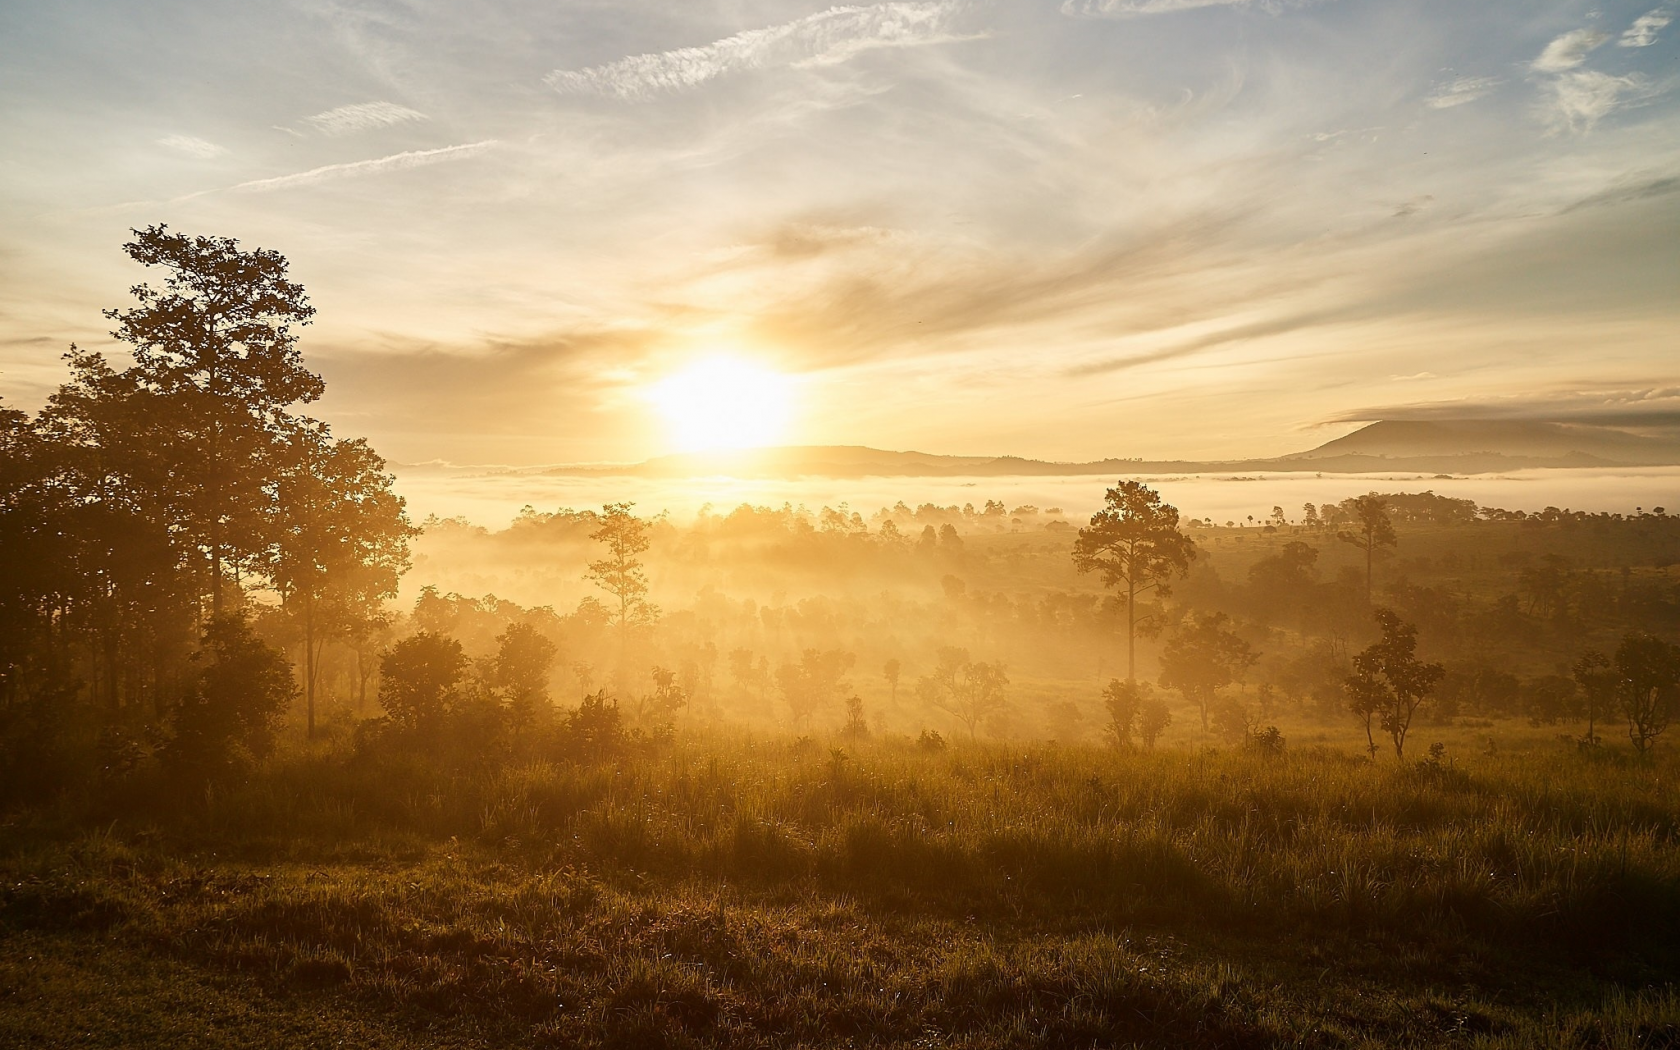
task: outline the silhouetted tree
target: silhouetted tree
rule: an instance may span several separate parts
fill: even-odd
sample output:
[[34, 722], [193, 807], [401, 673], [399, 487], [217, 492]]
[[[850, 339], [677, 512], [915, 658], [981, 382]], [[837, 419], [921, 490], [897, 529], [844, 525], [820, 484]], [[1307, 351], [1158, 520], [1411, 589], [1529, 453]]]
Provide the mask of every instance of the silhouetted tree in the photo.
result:
[[918, 680], [918, 692], [924, 701], [958, 719], [974, 740], [979, 725], [990, 716], [1003, 710], [1008, 705], [1003, 694], [1009, 682], [1002, 663], [973, 662], [966, 648], [942, 647], [938, 651], [934, 672]]
[[1162, 686], [1176, 689], [1198, 708], [1204, 732], [1209, 728], [1209, 714], [1216, 702], [1218, 691], [1238, 681], [1259, 658], [1250, 645], [1231, 629], [1229, 616], [1216, 612], [1188, 618], [1162, 649], [1160, 680]]
[[671, 724], [679, 710], [688, 704], [688, 694], [678, 682], [676, 673], [656, 665], [651, 671], [654, 687], [652, 692], [641, 697], [638, 704], [638, 719], [644, 726], [659, 726]]
[[393, 725], [426, 741], [439, 739], [445, 719], [456, 702], [460, 685], [467, 666], [466, 657], [458, 640], [424, 631], [393, 644], [382, 658], [379, 699]]
[[[172, 523], [206, 558], [213, 615], [221, 614], [226, 563], [256, 568], [263, 549], [264, 525], [273, 496], [271, 459], [293, 421], [286, 408], [316, 400], [323, 391], [322, 380], [302, 366], [295, 329], [309, 323], [314, 314], [301, 285], [288, 280], [285, 257], [267, 250], [240, 251], [236, 239], [175, 234], [160, 225], [137, 229], [124, 250], [141, 265], [165, 267], [164, 289], [135, 285], [136, 308], [105, 311], [117, 325], [112, 336], [130, 345], [135, 364], [122, 375], [155, 423], [149, 455], [171, 466], [153, 477]], [[99, 355], [88, 355], [71, 363], [85, 377]]]
[[855, 664], [855, 654], [838, 650], [821, 651], [813, 648], [804, 650], [800, 662], [784, 664], [776, 672], [776, 679], [790, 712], [792, 723], [797, 728], [808, 728], [812, 717], [818, 711], [828, 708], [839, 695], [851, 689], [844, 677]]
[[1152, 748], [1160, 734], [1171, 722], [1170, 710], [1146, 683], [1113, 679], [1104, 690], [1103, 702], [1109, 716], [1107, 731], [1115, 745], [1126, 749], [1132, 746], [1134, 734], [1148, 747]]
[[896, 658], [890, 658], [883, 664], [883, 677], [889, 685], [890, 693], [890, 702], [896, 710], [897, 704], [897, 693], [902, 671], [901, 662]]
[[1391, 610], [1379, 609], [1374, 612], [1383, 636], [1353, 658], [1354, 674], [1347, 679], [1346, 688], [1350, 710], [1364, 720], [1369, 749], [1374, 756], [1376, 748], [1372, 731], [1373, 717], [1391, 737], [1398, 759], [1403, 759], [1404, 743], [1417, 708], [1446, 674], [1442, 664], [1421, 662], [1416, 656], [1416, 627], [1403, 621]]
[[303, 671], [307, 735], [315, 735], [316, 694], [321, 648], [332, 638], [348, 636], [381, 617], [384, 600], [395, 597], [402, 573], [409, 567], [407, 539], [415, 533], [404, 515], [404, 501], [391, 490], [392, 477], [384, 472], [385, 463], [363, 440], [335, 441], [323, 424], [295, 426], [284, 447], [268, 572], [301, 630], [304, 654]]
[[1380, 547], [1393, 547], [1397, 545], [1397, 536], [1387, 513], [1385, 501], [1373, 493], [1351, 499], [1351, 508], [1358, 522], [1358, 532], [1340, 531], [1337, 538], [1364, 552], [1366, 561], [1365, 586], [1367, 604], [1371, 601], [1374, 552]]
[[204, 631], [202, 646], [193, 658], [197, 666], [188, 690], [170, 714], [171, 736], [159, 755], [165, 767], [197, 781], [227, 773], [269, 753], [275, 727], [298, 692], [295, 681], [284, 655], [255, 636], [242, 614], [235, 614], [211, 620]]
[[1610, 658], [1598, 650], [1589, 650], [1582, 653], [1573, 666], [1572, 675], [1580, 694], [1582, 713], [1587, 717], [1587, 729], [1584, 741], [1590, 746], [1597, 746], [1599, 739], [1595, 730], [1595, 722], [1608, 716], [1614, 708], [1617, 696], [1618, 676]]
[[861, 697], [854, 694], [845, 701], [847, 719], [842, 732], [850, 738], [854, 744], [868, 737], [869, 732], [864, 713], [863, 701]]
[[589, 564], [585, 579], [598, 585], [617, 600], [618, 607], [613, 619], [620, 640], [619, 676], [626, 676], [630, 630], [650, 624], [658, 617], [658, 609], [647, 601], [648, 582], [639, 556], [649, 549], [650, 541], [647, 535], [647, 523], [631, 514], [631, 502], [606, 504], [599, 519], [599, 527], [590, 534], [592, 539], [606, 546], [606, 556]]
[[548, 683], [550, 670], [558, 652], [557, 645], [529, 623], [517, 622], [508, 626], [497, 638], [498, 647], [493, 664], [493, 682], [501, 700], [507, 707], [511, 722], [518, 727], [527, 727], [544, 717], [550, 709]]
[[1079, 530], [1073, 553], [1075, 568], [1082, 573], [1100, 571], [1105, 587], [1125, 586], [1128, 657], [1128, 680], [1135, 680], [1136, 605], [1139, 594], [1153, 590], [1158, 597], [1170, 595], [1168, 582], [1173, 575], [1186, 576], [1191, 561], [1198, 555], [1195, 544], [1180, 531], [1178, 509], [1164, 503], [1156, 492], [1137, 481], [1123, 481], [1107, 491], [1105, 508], [1092, 516], [1089, 527]]
[[1636, 632], [1624, 637], [1615, 654], [1615, 670], [1618, 680], [1617, 697], [1627, 721], [1630, 740], [1640, 755], [1649, 752], [1656, 740], [1668, 727], [1675, 713], [1676, 702], [1680, 697], [1680, 647], [1647, 634]]

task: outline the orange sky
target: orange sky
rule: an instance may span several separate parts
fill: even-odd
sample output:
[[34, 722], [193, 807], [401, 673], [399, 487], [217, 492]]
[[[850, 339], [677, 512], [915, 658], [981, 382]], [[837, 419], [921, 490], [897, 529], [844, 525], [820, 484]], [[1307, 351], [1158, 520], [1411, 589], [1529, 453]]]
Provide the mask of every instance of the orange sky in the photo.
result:
[[0, 396], [33, 408], [60, 378], [65, 343], [107, 344], [99, 308], [118, 305], [141, 274], [119, 251], [128, 226], [161, 221], [283, 251], [321, 311], [303, 345], [330, 386], [320, 414], [397, 460], [519, 464], [638, 459], [670, 450], [678, 438], [650, 390], [694, 362], [725, 355], [786, 375], [796, 398], [780, 440], [1048, 458], [1259, 456], [1307, 448], [1377, 416], [1448, 413], [1680, 423], [1680, 144], [1672, 3], [1145, 0], [991, 3], [940, 0], [834, 7], [816, 3], [450, 3], [120, 4], [69, 1], [0, 11], [0, 209]]

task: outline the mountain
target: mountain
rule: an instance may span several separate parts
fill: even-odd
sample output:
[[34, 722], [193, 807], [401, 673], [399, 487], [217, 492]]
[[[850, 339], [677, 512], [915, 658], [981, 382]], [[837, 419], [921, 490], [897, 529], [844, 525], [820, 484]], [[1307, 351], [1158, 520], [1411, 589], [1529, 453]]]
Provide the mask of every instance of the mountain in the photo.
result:
[[1625, 465], [1668, 465], [1680, 463], [1680, 441], [1636, 434], [1606, 426], [1513, 420], [1390, 421], [1377, 421], [1353, 433], [1287, 459], [1319, 459], [1347, 455], [1397, 458], [1486, 455], [1553, 460], [1586, 457], [1596, 461]]
[[1604, 426], [1523, 421], [1443, 420], [1435, 421], [1379, 421], [1307, 451], [1269, 459], [1201, 461], [1112, 458], [1085, 462], [1052, 462], [1012, 457], [961, 456], [882, 450], [861, 446], [799, 446], [662, 456], [634, 465], [556, 466], [517, 471], [523, 473], [664, 478], [722, 476], [745, 478], [829, 477], [1056, 476], [1222, 472], [1239, 471], [1353, 473], [1393, 471], [1462, 474], [1489, 473], [1532, 468], [1591, 468], [1680, 465], [1680, 437], [1643, 435]]

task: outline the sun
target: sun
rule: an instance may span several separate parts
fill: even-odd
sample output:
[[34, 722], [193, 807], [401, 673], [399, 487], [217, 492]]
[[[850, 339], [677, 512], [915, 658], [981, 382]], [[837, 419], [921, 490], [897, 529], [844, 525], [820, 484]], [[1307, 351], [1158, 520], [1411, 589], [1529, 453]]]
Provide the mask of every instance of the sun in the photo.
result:
[[713, 357], [700, 360], [656, 383], [649, 395], [669, 426], [674, 443], [680, 451], [691, 452], [758, 447], [774, 443], [782, 438], [792, 412], [793, 383], [787, 376], [734, 357]]

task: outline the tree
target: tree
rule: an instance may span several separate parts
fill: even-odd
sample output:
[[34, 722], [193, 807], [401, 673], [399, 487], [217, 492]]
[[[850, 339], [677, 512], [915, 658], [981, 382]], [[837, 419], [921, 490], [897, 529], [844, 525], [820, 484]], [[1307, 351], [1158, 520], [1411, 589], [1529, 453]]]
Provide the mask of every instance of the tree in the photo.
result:
[[869, 732], [864, 713], [862, 697], [854, 695], [845, 700], [847, 719], [842, 731], [846, 735], [853, 741], [854, 746], [860, 741], [868, 738]]
[[383, 616], [383, 603], [396, 595], [401, 575], [409, 566], [408, 538], [416, 533], [405, 516], [403, 499], [391, 490], [393, 478], [384, 472], [385, 462], [362, 440], [334, 440], [325, 424], [311, 423], [293, 428], [282, 453], [268, 572], [302, 631], [307, 736], [314, 737], [318, 670], [321, 649], [329, 639], [368, 630]]
[[790, 711], [791, 719], [796, 728], [808, 728], [812, 717], [816, 712], [831, 705], [838, 696], [851, 690], [844, 678], [856, 662], [854, 653], [837, 650], [822, 651], [812, 648], [803, 652], [800, 662], [783, 664], [776, 673], [776, 679]]
[[209, 778], [266, 755], [271, 748], [275, 726], [297, 694], [296, 684], [284, 655], [255, 636], [243, 615], [235, 614], [210, 621], [205, 629], [201, 648], [194, 657], [197, 667], [185, 696], [171, 712], [172, 735], [160, 754], [164, 764], [178, 773], [198, 778]]
[[676, 673], [656, 665], [651, 671], [655, 691], [642, 697], [638, 705], [638, 720], [648, 726], [668, 725], [673, 721], [677, 712], [688, 704], [688, 693], [678, 682]]
[[[269, 250], [240, 251], [236, 239], [175, 234], [158, 225], [132, 231], [136, 237], [123, 248], [138, 263], [167, 269], [162, 291], [141, 283], [131, 289], [138, 306], [104, 313], [117, 324], [112, 336], [130, 345], [135, 365], [122, 376], [142, 396], [155, 425], [151, 455], [172, 465], [164, 495], [175, 528], [180, 530], [206, 561], [213, 615], [222, 612], [225, 564], [252, 564], [260, 557], [264, 523], [272, 498], [270, 462], [276, 448], [293, 422], [287, 407], [316, 400], [323, 391], [322, 379], [302, 366], [295, 329], [309, 323], [314, 313], [302, 286], [288, 280], [286, 258]], [[82, 370], [103, 360], [90, 355]]]
[[1229, 617], [1218, 612], [1189, 617], [1162, 649], [1160, 684], [1167, 688], [1174, 688], [1198, 708], [1204, 732], [1209, 728], [1209, 714], [1215, 704], [1219, 690], [1239, 680], [1259, 658], [1250, 645], [1231, 629]]
[[1624, 637], [1615, 654], [1615, 672], [1618, 679], [1617, 697], [1628, 724], [1629, 737], [1637, 752], [1643, 755], [1651, 750], [1657, 737], [1668, 728], [1680, 697], [1680, 647], [1643, 633], [1635, 632]]
[[617, 600], [618, 608], [612, 619], [620, 638], [619, 676], [626, 675], [629, 634], [632, 628], [649, 625], [658, 617], [658, 608], [647, 602], [648, 582], [639, 556], [649, 549], [650, 541], [647, 535], [647, 523], [631, 514], [632, 502], [607, 504], [590, 538], [606, 546], [606, 557], [589, 563], [585, 579], [596, 584]]
[[550, 709], [548, 683], [550, 670], [558, 652], [557, 645], [529, 623], [519, 622], [509, 625], [497, 638], [498, 648], [492, 666], [493, 683], [515, 726], [528, 726]]
[[1397, 537], [1386, 510], [1387, 503], [1374, 493], [1354, 498], [1350, 501], [1352, 510], [1359, 522], [1359, 531], [1354, 533], [1344, 531], [1338, 532], [1338, 538], [1364, 552], [1366, 563], [1365, 583], [1367, 605], [1372, 599], [1372, 574], [1375, 551], [1382, 547], [1396, 547]]
[[379, 699], [393, 725], [424, 740], [435, 741], [441, 734], [444, 721], [458, 699], [458, 689], [467, 666], [467, 660], [459, 641], [424, 630], [392, 645], [382, 658]]
[[1002, 663], [973, 662], [967, 649], [952, 647], [940, 647], [933, 673], [918, 680], [918, 693], [925, 702], [953, 716], [966, 727], [972, 740], [976, 737], [978, 727], [985, 719], [1007, 707], [1003, 692], [1009, 683]]
[[1317, 582], [1317, 562], [1320, 551], [1301, 541], [1289, 541], [1276, 553], [1262, 558], [1249, 568], [1249, 580], [1259, 605], [1269, 607], [1299, 606]]
[[1582, 711], [1587, 719], [1587, 730], [1584, 740], [1589, 746], [1597, 746], [1599, 739], [1595, 731], [1595, 722], [1610, 715], [1617, 698], [1618, 675], [1609, 657], [1597, 650], [1589, 650], [1582, 653], [1573, 666], [1572, 675], [1580, 694]]
[[883, 677], [889, 685], [890, 693], [890, 702], [895, 710], [897, 707], [897, 691], [901, 677], [902, 669], [901, 662], [896, 658], [890, 658], [883, 665]]
[[1194, 543], [1180, 531], [1178, 510], [1162, 501], [1156, 492], [1137, 481], [1123, 481], [1107, 491], [1105, 508], [1092, 516], [1089, 527], [1080, 529], [1073, 552], [1074, 567], [1081, 573], [1100, 571], [1105, 587], [1124, 586], [1127, 621], [1128, 680], [1135, 680], [1136, 603], [1139, 595], [1153, 590], [1158, 597], [1170, 595], [1169, 578], [1187, 575], [1190, 563], [1198, 554]]
[[1376, 749], [1372, 727], [1373, 717], [1391, 738], [1398, 759], [1402, 759], [1405, 740], [1417, 709], [1446, 673], [1440, 663], [1426, 663], [1416, 658], [1416, 626], [1403, 621], [1393, 610], [1378, 608], [1374, 614], [1383, 636], [1354, 657], [1354, 672], [1345, 682], [1350, 711], [1364, 719], [1369, 749], [1374, 756]]

